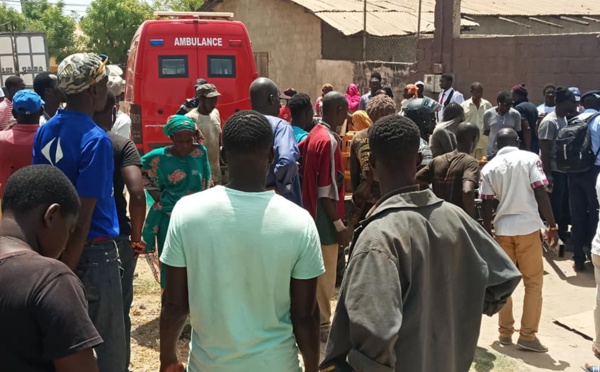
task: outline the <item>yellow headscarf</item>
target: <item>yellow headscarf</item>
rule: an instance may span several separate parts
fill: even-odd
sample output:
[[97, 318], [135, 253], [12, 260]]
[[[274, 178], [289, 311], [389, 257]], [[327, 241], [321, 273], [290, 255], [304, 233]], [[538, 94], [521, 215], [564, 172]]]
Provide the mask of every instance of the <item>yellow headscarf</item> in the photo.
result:
[[358, 131], [369, 128], [373, 123], [369, 117], [369, 116], [366, 111], [360, 110], [355, 112], [352, 115], [352, 123], [353, 129], [354, 131]]

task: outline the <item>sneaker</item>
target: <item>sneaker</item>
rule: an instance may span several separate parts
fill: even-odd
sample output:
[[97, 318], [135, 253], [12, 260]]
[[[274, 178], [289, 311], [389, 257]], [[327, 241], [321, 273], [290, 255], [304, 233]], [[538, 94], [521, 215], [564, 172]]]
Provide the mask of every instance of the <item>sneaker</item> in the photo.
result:
[[502, 345], [511, 345], [513, 344], [511, 336], [506, 336], [500, 335], [499, 338], [499, 343]]
[[521, 349], [535, 352], [544, 353], [548, 351], [548, 349], [546, 346], [542, 345], [538, 338], [536, 337], [535, 339], [531, 340], [525, 340], [521, 338], [520, 337], [517, 343], [517, 347]]

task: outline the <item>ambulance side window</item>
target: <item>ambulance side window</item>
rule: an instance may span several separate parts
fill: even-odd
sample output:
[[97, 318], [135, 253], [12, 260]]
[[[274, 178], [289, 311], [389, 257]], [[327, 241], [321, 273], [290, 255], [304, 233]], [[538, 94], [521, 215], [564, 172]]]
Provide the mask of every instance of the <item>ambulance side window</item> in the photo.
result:
[[231, 78], [236, 78], [236, 69], [235, 56], [208, 56], [208, 77]]
[[184, 55], [182, 56], [159, 56], [159, 78], [186, 78], [189, 76], [188, 71], [188, 57]]

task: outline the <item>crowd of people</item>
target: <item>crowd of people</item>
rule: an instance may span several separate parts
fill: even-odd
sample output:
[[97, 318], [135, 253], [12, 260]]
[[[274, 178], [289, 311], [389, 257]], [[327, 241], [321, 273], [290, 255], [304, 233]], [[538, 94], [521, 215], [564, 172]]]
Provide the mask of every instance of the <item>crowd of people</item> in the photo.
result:
[[[399, 109], [379, 73], [372, 73], [366, 95], [353, 83], [343, 94], [327, 83], [313, 105], [310, 96], [290, 88], [282, 92], [269, 78], [257, 78], [249, 88], [252, 110], [237, 112], [222, 124], [218, 108], [219, 88], [202, 77], [195, 82], [195, 97], [186, 100], [162, 128], [171, 144], [140, 156], [129, 136], [131, 121], [119, 108], [123, 82], [112, 73], [107, 56], [82, 52], [63, 59], [56, 72], [37, 75], [31, 92], [18, 76], [6, 79], [0, 104], [0, 192], [2, 196], [0, 234], [0, 358], [8, 371], [129, 371], [133, 278], [138, 255], [157, 250], [161, 260], [160, 371], [301, 371], [300, 353], [305, 371], [468, 371], [474, 357], [483, 315], [499, 314], [499, 342], [510, 346], [515, 331], [511, 297], [522, 276], [526, 291], [517, 348], [539, 352], [548, 351], [536, 336], [542, 311], [543, 244], [572, 246], [576, 271], [585, 270], [585, 260], [592, 259], [600, 281], [600, 235], [595, 235], [598, 217], [600, 93], [545, 86], [545, 103], [535, 108], [523, 83], [498, 94], [495, 107], [483, 98], [483, 84], [473, 82], [469, 100], [453, 88], [452, 75], [442, 75], [438, 99], [425, 97], [423, 82], [406, 85]], [[562, 130], [583, 124], [587, 140], [580, 158], [594, 156], [590, 165], [557, 156], [557, 148], [567, 147]], [[189, 317], [192, 329], [188, 367], [178, 359], [177, 342]], [[350, 185], [346, 185], [342, 138], [352, 137], [349, 150]], [[598, 299], [594, 353], [600, 358], [600, 303]], [[345, 268], [335, 311], [332, 307], [338, 268]], [[346, 190], [352, 190], [352, 213], [346, 213]], [[320, 355], [320, 342], [327, 342], [324, 360]], [[564, 171], [564, 161], [571, 161], [571, 172]], [[343, 248], [349, 248], [347, 264]]]

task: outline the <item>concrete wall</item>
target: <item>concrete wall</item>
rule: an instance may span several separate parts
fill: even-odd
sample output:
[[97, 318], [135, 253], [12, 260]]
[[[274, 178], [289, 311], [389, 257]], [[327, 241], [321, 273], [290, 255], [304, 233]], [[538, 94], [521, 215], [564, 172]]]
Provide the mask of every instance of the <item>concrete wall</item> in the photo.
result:
[[258, 1], [236, 0], [229, 0], [216, 4], [212, 10], [216, 12], [233, 12], [235, 19], [243, 22], [248, 29], [254, 52], [267, 52], [269, 56], [269, 76], [278, 86], [282, 90], [291, 87], [295, 88], [298, 92], [306, 92], [312, 96], [317, 93], [314, 88], [317, 84], [315, 76], [315, 61], [321, 58], [321, 21], [312, 14], [305, 12], [304, 8], [286, 0], [262, 0]]
[[[358, 84], [361, 94], [368, 93], [368, 83], [372, 72], [378, 71], [382, 76], [384, 86], [391, 86], [394, 93], [394, 99], [399, 108], [402, 100], [402, 91], [405, 85], [411, 82], [409, 78], [409, 68], [413, 65], [406, 63], [372, 62], [356, 62], [332, 60], [317, 60], [317, 79], [324, 83], [331, 83], [336, 91], [345, 92], [350, 83]], [[317, 87], [320, 92], [321, 84]], [[314, 100], [317, 96], [311, 96]]]
[[[396, 37], [383, 37], [367, 36], [367, 60], [374, 61], [399, 62], [414, 62], [416, 54], [416, 36]], [[362, 53], [363, 37], [360, 35], [346, 36], [336, 29], [322, 21], [322, 59], [358, 61], [363, 60]]]
[[528, 26], [528, 27], [501, 20], [496, 16], [471, 16], [480, 26], [476, 27], [472, 30], [463, 30], [462, 34], [518, 35], [535, 35], [558, 34], [575, 33], [600, 32], [600, 23], [592, 21], [582, 20], [581, 17], [573, 17], [588, 23], [588, 25], [581, 24], [563, 20], [558, 17], [534, 17], [542, 20], [562, 26], [562, 28], [545, 24], [532, 20], [527, 17], [507, 17], [509, 19]]
[[[493, 102], [498, 92], [502, 90], [509, 90], [516, 84], [525, 83], [530, 93], [530, 100], [535, 103], [542, 103], [542, 88], [548, 81], [564, 87], [577, 86], [583, 92], [593, 89], [600, 89], [600, 64], [596, 62], [600, 59], [600, 34], [582, 34], [506, 37], [478, 36], [462, 36], [454, 41], [452, 63], [451, 67], [444, 66], [446, 72], [452, 72], [455, 76], [455, 87], [467, 96], [472, 81], [480, 81], [484, 86], [486, 98]], [[411, 75], [411, 80], [422, 79], [424, 74], [433, 74], [433, 63], [438, 62], [432, 60], [432, 39], [420, 39], [417, 57], [418, 61]]]

